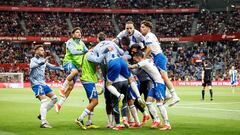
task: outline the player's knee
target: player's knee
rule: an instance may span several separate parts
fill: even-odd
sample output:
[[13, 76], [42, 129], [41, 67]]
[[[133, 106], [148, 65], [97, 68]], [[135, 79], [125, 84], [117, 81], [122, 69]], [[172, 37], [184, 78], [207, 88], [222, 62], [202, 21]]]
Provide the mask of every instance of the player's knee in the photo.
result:
[[157, 102], [157, 106], [163, 106], [163, 100], [161, 100]]
[[152, 102], [147, 101], [146, 104], [147, 108], [148, 107], [152, 105]]
[[107, 88], [112, 85], [112, 81], [108, 80], [107, 79], [106, 86]]
[[92, 99], [92, 101], [90, 102], [92, 102], [94, 106], [98, 105], [98, 99]]
[[133, 83], [137, 83], [134, 77], [130, 77], [128, 80], [129, 84]]
[[47, 98], [44, 98], [40, 100], [41, 102], [42, 103], [47, 102]]
[[72, 91], [74, 86], [74, 83], [70, 83], [68, 89], [68, 91]]
[[56, 95], [54, 95], [51, 99], [54, 104], [57, 103], [58, 99]]
[[128, 106], [130, 106], [134, 104], [134, 100], [129, 100], [128, 102]]
[[76, 69], [72, 69], [71, 72], [71, 74], [75, 75], [78, 74], [78, 70]]

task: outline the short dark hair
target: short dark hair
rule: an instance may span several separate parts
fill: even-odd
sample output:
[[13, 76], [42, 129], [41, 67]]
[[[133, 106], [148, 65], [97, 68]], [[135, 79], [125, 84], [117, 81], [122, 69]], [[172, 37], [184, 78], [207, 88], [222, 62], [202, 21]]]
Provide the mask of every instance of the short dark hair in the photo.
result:
[[107, 37], [105, 33], [103, 32], [101, 32], [97, 34], [97, 38], [101, 41], [104, 41], [106, 38]]
[[80, 27], [76, 27], [72, 29], [74, 30], [71, 31], [71, 34], [74, 34], [76, 32], [74, 31], [80, 30], [81, 32], [81, 28]]
[[126, 24], [133, 24], [134, 26], [134, 22], [132, 21], [127, 21]]
[[123, 37], [122, 37], [120, 41], [121, 45], [124, 45], [129, 46], [130, 45], [130, 41], [129, 37], [125, 36]]
[[39, 48], [43, 48], [43, 45], [39, 44], [41, 45], [36, 45], [34, 48], [35, 51], [39, 49]]
[[144, 20], [141, 22], [141, 26], [142, 24], [150, 28], [151, 30], [153, 26], [151, 22], [149, 21]]
[[134, 47], [135, 48], [139, 51], [141, 50], [141, 46], [139, 44], [135, 43], [134, 45], [133, 43], [130, 49], [131, 51]]
[[135, 53], [134, 52], [133, 57], [139, 57], [143, 58], [144, 56], [142, 51], [139, 51]]

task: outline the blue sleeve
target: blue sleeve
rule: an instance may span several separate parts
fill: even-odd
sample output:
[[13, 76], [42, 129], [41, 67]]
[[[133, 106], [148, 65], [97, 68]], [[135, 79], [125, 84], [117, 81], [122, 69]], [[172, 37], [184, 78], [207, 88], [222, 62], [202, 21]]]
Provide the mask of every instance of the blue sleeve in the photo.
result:
[[61, 67], [53, 65], [49, 63], [48, 62], [46, 66], [51, 69], [54, 70], [61, 70]]
[[75, 50], [75, 49], [72, 43], [70, 42], [69, 41], [66, 45], [66, 46], [69, 50], [71, 53], [71, 54], [76, 55], [81, 55], [85, 54], [88, 50], [86, 46], [85, 47], [85, 43], [83, 48], [85, 49], [83, 51], [79, 51]]
[[45, 64], [44, 61], [39, 61], [36, 59], [31, 59], [30, 66], [31, 69], [36, 68], [40, 66]]
[[100, 63], [98, 64], [102, 63], [103, 59], [105, 58], [105, 54], [103, 55], [98, 56], [96, 55], [92, 52], [90, 53], [88, 53], [86, 57], [87, 57], [87, 61], [88, 60], [95, 63]]

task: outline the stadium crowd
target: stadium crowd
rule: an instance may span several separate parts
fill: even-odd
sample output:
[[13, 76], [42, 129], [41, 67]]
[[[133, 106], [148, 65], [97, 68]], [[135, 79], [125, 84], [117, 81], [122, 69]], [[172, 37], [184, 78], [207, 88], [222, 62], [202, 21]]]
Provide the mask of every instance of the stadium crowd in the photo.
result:
[[194, 20], [194, 14], [160, 14], [156, 15], [156, 32], [158, 36], [165, 37], [171, 37], [186, 36], [190, 35], [192, 27], [192, 24]]
[[20, 4], [18, 0], [9, 0], [7, 1], [1, 0], [0, 3], [2, 5], [20, 6], [39, 7], [55, 7], [82, 8], [109, 8], [113, 7], [118, 8], [125, 8], [123, 9], [130, 8], [134, 8], [138, 9], [147, 8], [186, 8], [197, 7], [197, 3], [192, 0], [191, 1], [187, 0], [140, 0], [142, 1], [136, 0], [113, 0], [115, 1], [107, 0], [100, 0], [102, 1], [96, 0], [80, 0], [82, 1], [76, 0], [67, 0], [69, 1], [61, 0], [23, 0]]
[[[69, 28], [79, 26], [83, 28], [83, 36], [96, 36], [94, 35], [101, 31], [105, 31], [110, 37], [116, 36], [117, 32], [111, 19], [115, 19], [118, 26], [120, 30], [124, 29], [124, 25], [126, 21], [131, 20], [136, 23], [135, 24], [136, 29], [139, 29], [141, 20], [147, 20], [151, 21], [155, 20], [153, 31], [154, 30], [158, 36], [165, 37], [171, 37], [188, 36], [192, 34], [200, 35], [211, 34], [228, 34], [238, 32], [240, 32], [240, 25], [239, 21], [240, 15], [240, 10], [234, 11], [230, 14], [226, 12], [208, 12], [185, 14], [166, 14], [146, 15], [120, 14], [116, 14], [114, 17], [110, 14], [71, 13], [48, 13], [10, 12], [0, 12], [0, 23], [4, 25], [0, 25], [0, 35], [3, 36], [29, 35], [48, 36], [65, 36], [69, 35]], [[192, 27], [194, 20], [198, 20], [197, 23], [196, 28]]]
[[20, 17], [19, 17], [17, 12], [0, 12], [0, 24], [1, 22], [0, 29], [0, 36], [4, 36], [8, 35], [11, 36], [20, 35], [24, 35], [24, 33], [21, 28], [20, 21]]
[[[210, 59], [214, 70], [213, 74], [214, 80], [224, 80], [228, 79], [228, 72], [231, 66], [235, 65], [237, 69], [240, 69], [240, 56], [238, 52], [240, 51], [240, 46], [236, 46], [237, 43], [228, 41], [228, 42], [207, 43], [208, 45], [201, 43], [196, 43], [192, 46], [181, 45], [169, 44], [163, 44], [162, 46], [165, 53], [169, 61], [168, 65], [169, 77], [173, 80], [186, 80], [184, 81], [193, 80], [201, 80], [201, 73], [202, 63], [197, 61], [198, 60]], [[16, 43], [4, 42], [0, 44], [0, 57], [5, 58], [0, 60], [0, 64], [13, 63], [13, 64], [22, 63], [27, 63], [28, 65], [30, 59], [33, 55], [33, 51], [32, 49], [34, 45], [27, 43]], [[51, 55], [50, 52], [56, 53], [62, 60], [63, 56], [64, 58], [65, 46], [59, 43], [58, 43], [56, 44], [49, 44], [45, 45], [45, 50], [47, 50], [47, 55]], [[61, 71], [53, 71], [47, 70], [46, 75], [47, 75], [46, 80], [49, 81], [56, 81], [54, 82], [61, 81], [64, 77], [64, 73]], [[13, 65], [12, 68], [0, 68], [0, 72], [19, 72], [23, 71], [25, 76], [25, 81], [28, 81], [29, 72], [29, 68], [17, 68]], [[55, 59], [53, 56], [50, 60], [50, 63], [57, 64]]]

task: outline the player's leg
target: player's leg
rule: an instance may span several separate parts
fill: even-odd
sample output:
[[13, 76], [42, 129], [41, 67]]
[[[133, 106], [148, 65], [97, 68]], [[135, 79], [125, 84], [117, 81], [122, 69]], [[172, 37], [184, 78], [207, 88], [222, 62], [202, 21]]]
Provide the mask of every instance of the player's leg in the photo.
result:
[[133, 128], [137, 128], [141, 127], [141, 124], [138, 117], [138, 113], [136, 108], [134, 104], [134, 99], [132, 99], [128, 101], [128, 105], [130, 109], [132, 115], [134, 119], [135, 123], [136, 124], [132, 125]]
[[113, 103], [109, 89], [108, 91], [106, 87], [106, 83], [105, 81], [104, 86], [105, 91], [104, 89], [104, 95], [106, 107], [105, 108], [108, 120], [107, 127], [108, 128], [113, 128], [114, 124], [113, 119], [113, 107], [112, 103]]
[[[48, 111], [53, 108], [56, 103], [57, 103], [58, 99], [56, 95], [52, 92], [50, 92], [45, 95], [51, 99], [52, 100], [48, 103], [47, 107], [47, 111]], [[46, 89], [50, 89], [50, 87], [49, 86], [44, 86], [49, 88]]]
[[151, 127], [152, 128], [158, 128], [156, 127], [160, 126], [160, 120], [157, 113], [156, 109], [153, 103], [154, 103], [155, 99], [154, 98], [154, 91], [155, 91], [153, 87], [150, 91], [149, 89], [149, 91], [146, 103], [147, 106], [149, 111], [153, 117], [153, 121]]
[[117, 130], [121, 130], [122, 128], [122, 126], [120, 124], [120, 117], [122, 117], [122, 121], [125, 127], [129, 127], [128, 122], [127, 124], [126, 109], [127, 107], [126, 102], [126, 91], [128, 83], [125, 81], [121, 81], [123, 82], [118, 82], [113, 84], [113, 85], [120, 93], [124, 95], [124, 98], [122, 102], [123, 102], [122, 105], [123, 105], [122, 108], [119, 108], [118, 99], [116, 96], [112, 96], [113, 106], [114, 106], [113, 108], [113, 112], [115, 120], [116, 126], [112, 129]]
[[210, 95], [210, 99], [212, 102], [213, 99], [213, 95], [212, 84], [210, 80], [208, 83], [208, 87]]
[[154, 62], [157, 66], [157, 67], [159, 70], [163, 79], [165, 82], [168, 89], [172, 96], [172, 101], [169, 105], [169, 106], [173, 106], [174, 105], [180, 101], [180, 99], [177, 94], [176, 92], [173, 84], [169, 78], [167, 72], [167, 64], [168, 60], [167, 60], [166, 56], [165, 56], [162, 54], [157, 54], [159, 55], [154, 58]]
[[[148, 92], [151, 88], [151, 81], [149, 80], [145, 80], [147, 81], [141, 81], [140, 83], [140, 87], [139, 91], [140, 89], [140, 94], [142, 93], [144, 96], [144, 100], [146, 101], [148, 94]], [[150, 113], [150, 116], [149, 115], [149, 114], [145, 108], [140, 107], [138, 102], [136, 99], [135, 104], [136, 102], [135, 106], [143, 113], [143, 117], [142, 124], [143, 126], [147, 121], [148, 119], [149, 121], [150, 117], [151, 116], [153, 118]]]
[[157, 86], [155, 88], [155, 98], [157, 101], [157, 107], [159, 110], [164, 122], [164, 124], [162, 128], [159, 129], [161, 130], [167, 130], [171, 129], [171, 128], [168, 117], [167, 111], [163, 103], [164, 103], [164, 100], [166, 96], [166, 86], [163, 84], [157, 84]]
[[113, 110], [113, 114], [115, 121], [116, 126], [115, 127], [111, 127], [115, 130], [121, 130], [122, 128], [123, 127], [119, 125], [121, 125], [120, 120], [120, 114], [118, 104], [118, 98], [116, 96], [112, 96]]
[[168, 114], [166, 109], [163, 103], [164, 101], [165, 100], [161, 100], [157, 101], [157, 106], [163, 119], [164, 123], [163, 127], [159, 129], [162, 130], [167, 130], [171, 129], [170, 123], [168, 118]]
[[[87, 128], [98, 128], [99, 126], [94, 125], [92, 122], [92, 118], [94, 114], [94, 108], [97, 106], [98, 102], [98, 95], [95, 84], [92, 84], [93, 88], [90, 88], [91, 91], [88, 93], [92, 92], [91, 93], [90, 97], [88, 96], [89, 100], [89, 105], [87, 107], [88, 110], [90, 110], [90, 113], [88, 115], [88, 121], [86, 123]], [[90, 94], [86, 94], [88, 95], [89, 95]]]
[[75, 65], [71, 63], [68, 63], [64, 65], [64, 69], [68, 75], [65, 81], [64, 82], [62, 87], [60, 91], [59, 89], [60, 97], [60, 99], [57, 105], [56, 106], [56, 112], [60, 112], [60, 110], [62, 106], [70, 94], [73, 89], [74, 85], [74, 84], [77, 80], [78, 76], [78, 71]]
[[231, 80], [231, 81], [232, 94], [234, 94], [236, 89], [237, 81], [235, 80]]
[[[72, 90], [73, 90], [74, 86], [74, 81], [70, 81], [72, 82], [69, 82], [68, 87], [66, 92], [64, 92], [64, 95], [60, 94], [60, 99], [56, 106], [56, 112], [59, 113], [61, 108], [62, 108], [62, 106], [66, 100]], [[77, 78], [77, 74], [76, 77], [74, 78]]]
[[[49, 89], [46, 91], [50, 91], [45, 95], [51, 99], [51, 100], [52, 101], [48, 102], [47, 109], [47, 111], [51, 110], [57, 102], [58, 100], [57, 96], [53, 93], [50, 87], [46, 85], [45, 87], [44, 85], [45, 89]], [[41, 120], [41, 116], [39, 113], [38, 118], [39, 119]]]
[[138, 87], [137, 88], [137, 83], [133, 75], [131, 75], [131, 73], [128, 67], [128, 65], [124, 59], [122, 57], [121, 59], [120, 57], [119, 62], [121, 66], [120, 74], [126, 78], [128, 78], [129, 83], [132, 89], [136, 95], [137, 97], [137, 99], [141, 106], [144, 108], [146, 107], [146, 105], [145, 101], [141, 99], [140, 93]]
[[[60, 91], [59, 91], [61, 96], [65, 96], [68, 97], [70, 92], [68, 92], [72, 90], [73, 89], [68, 89], [69, 84], [73, 79], [75, 83], [76, 79], [76, 75], [78, 75], [78, 71], [75, 65], [69, 62], [70, 63], [68, 63], [64, 65], [64, 69], [68, 75], [64, 82], [62, 87]], [[66, 92], [68, 93], [66, 96]]]
[[[77, 120], [79, 122], [76, 122], [81, 124], [79, 126], [83, 128], [84, 129], [83, 121], [85, 117], [93, 115], [93, 111], [95, 107], [98, 103], [98, 96], [96, 88], [95, 83], [86, 82], [82, 82], [82, 83], [87, 94], [87, 96], [89, 100], [90, 101], [88, 105], [82, 113]], [[97, 126], [93, 125], [91, 120], [87, 122], [86, 125], [89, 128], [98, 128]]]
[[51, 89], [46, 90], [45, 88], [44, 90], [44, 85], [37, 85], [33, 87], [32, 88], [33, 92], [34, 90], [35, 95], [40, 101], [41, 102], [40, 109], [40, 115], [41, 119], [40, 117], [41, 123], [40, 128], [51, 128], [51, 127], [48, 122], [46, 118], [47, 113], [48, 109], [48, 103], [46, 93], [48, 94], [48, 93], [52, 92]]
[[202, 93], [202, 100], [206, 99], [205, 98], [205, 92], [206, 82], [204, 81], [202, 85], [203, 86]]
[[[112, 85], [115, 80], [116, 80], [119, 75], [121, 70], [121, 66], [119, 60], [117, 59], [110, 61], [108, 66], [107, 77], [107, 81], [106, 86], [109, 91], [114, 95], [119, 98], [120, 98], [121, 95], [118, 90]], [[123, 99], [124, 97], [121, 98]], [[122, 95], [123, 96], [125, 95]]]

